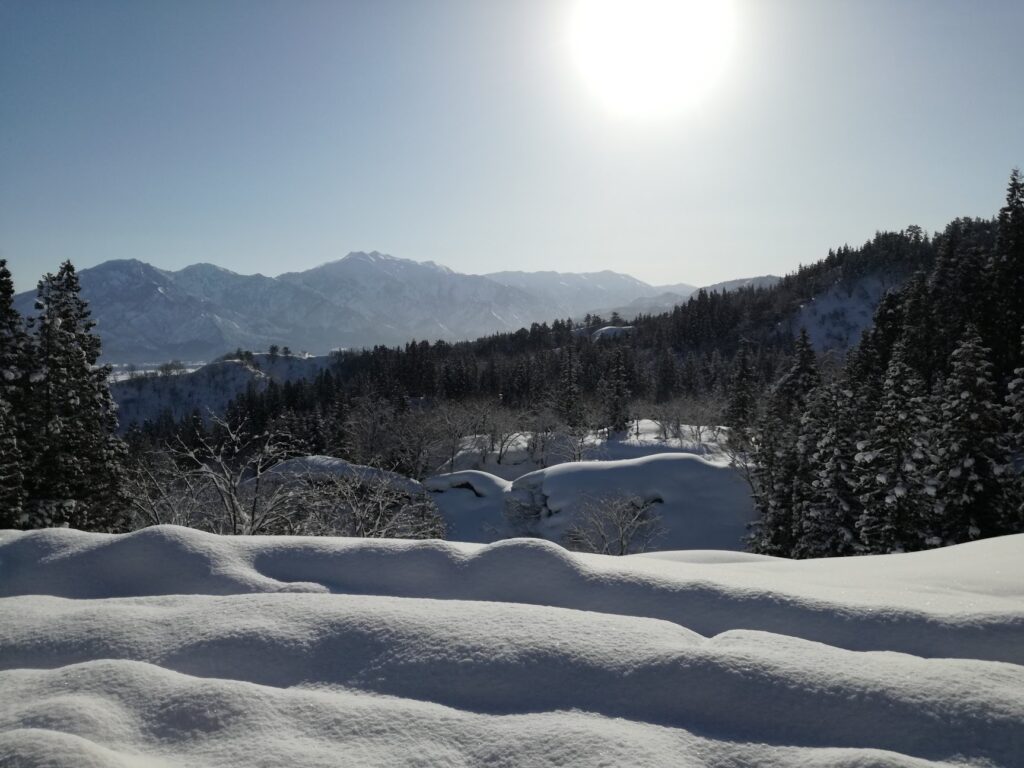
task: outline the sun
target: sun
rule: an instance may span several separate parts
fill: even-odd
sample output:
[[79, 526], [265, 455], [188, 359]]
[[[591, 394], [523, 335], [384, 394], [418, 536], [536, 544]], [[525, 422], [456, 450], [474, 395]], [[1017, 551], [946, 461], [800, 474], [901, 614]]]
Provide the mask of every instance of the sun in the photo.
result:
[[732, 0], [576, 0], [570, 18], [570, 46], [572, 57], [588, 88], [609, 111], [626, 117], [653, 117], [675, 114], [701, 101], [720, 79], [733, 53], [736, 33], [735, 9]]

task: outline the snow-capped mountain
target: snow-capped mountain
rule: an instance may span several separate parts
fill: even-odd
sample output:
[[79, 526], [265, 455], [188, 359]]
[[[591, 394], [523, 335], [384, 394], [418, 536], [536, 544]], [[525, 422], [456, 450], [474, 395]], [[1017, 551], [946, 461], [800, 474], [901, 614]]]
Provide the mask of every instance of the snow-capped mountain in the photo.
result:
[[[103, 342], [104, 360], [122, 363], [160, 362], [172, 359], [204, 362], [239, 347], [263, 351], [273, 344], [323, 354], [334, 348], [404, 343], [412, 339], [451, 340], [475, 338], [488, 333], [515, 330], [529, 324], [585, 312], [587, 308], [607, 304], [596, 297], [627, 301], [658, 292], [651, 286], [630, 276], [609, 272], [581, 275], [549, 273], [502, 273], [498, 276], [464, 275], [432, 262], [418, 262], [380, 254], [358, 252], [309, 270], [279, 276], [243, 275], [209, 264], [196, 264], [177, 271], [162, 270], [137, 260], [109, 261], [79, 272], [83, 296], [89, 303]], [[24, 292], [15, 299], [20, 312], [32, 316], [34, 292]]]
[[542, 299], [553, 312], [549, 317], [578, 317], [597, 307], [615, 306], [658, 294], [663, 290], [628, 275], [605, 270], [593, 273], [562, 273], [551, 271], [528, 272], [516, 271], [505, 271], [488, 274], [484, 276], [504, 285], [521, 289]]

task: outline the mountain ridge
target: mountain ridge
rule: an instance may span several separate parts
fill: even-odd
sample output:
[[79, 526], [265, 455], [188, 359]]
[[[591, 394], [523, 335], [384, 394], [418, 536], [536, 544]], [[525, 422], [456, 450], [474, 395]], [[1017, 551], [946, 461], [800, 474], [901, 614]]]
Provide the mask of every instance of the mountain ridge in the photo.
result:
[[[420, 262], [373, 251], [356, 251], [304, 271], [286, 272], [272, 278], [261, 274], [242, 274], [204, 261], [175, 270], [161, 269], [139, 259], [114, 259], [79, 271], [83, 297], [89, 302], [103, 345], [103, 360], [116, 363], [158, 363], [173, 359], [208, 361], [239, 347], [259, 350], [275, 345], [322, 354], [336, 348], [403, 344], [414, 339], [457, 341], [495, 332], [510, 331], [560, 317], [580, 317], [596, 308], [658, 294], [659, 289], [632, 276], [608, 270], [584, 273], [508, 271], [481, 275], [461, 273], [433, 261]], [[32, 316], [35, 290], [18, 293], [14, 302], [23, 315]]]

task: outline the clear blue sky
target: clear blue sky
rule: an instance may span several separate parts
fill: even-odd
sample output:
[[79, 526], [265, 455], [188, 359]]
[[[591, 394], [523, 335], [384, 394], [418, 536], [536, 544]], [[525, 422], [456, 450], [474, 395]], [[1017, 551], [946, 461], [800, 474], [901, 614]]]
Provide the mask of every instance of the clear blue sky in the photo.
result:
[[472, 273], [502, 269], [623, 270], [648, 281], [705, 283], [752, 274], [786, 272], [844, 242], [859, 244], [878, 230], [916, 223], [933, 230], [957, 215], [991, 216], [1001, 204], [1009, 169], [1024, 164], [1024, 3], [1014, 0], [738, 0], [738, 48], [727, 75], [700, 107], [666, 119], [624, 119], [609, 115], [583, 86], [567, 52], [568, 3], [555, 0], [248, 0], [0, 1], [0, 249], [22, 290], [67, 257], [83, 268], [111, 258], [138, 258], [168, 269], [206, 260], [240, 272], [280, 274], [371, 248]]

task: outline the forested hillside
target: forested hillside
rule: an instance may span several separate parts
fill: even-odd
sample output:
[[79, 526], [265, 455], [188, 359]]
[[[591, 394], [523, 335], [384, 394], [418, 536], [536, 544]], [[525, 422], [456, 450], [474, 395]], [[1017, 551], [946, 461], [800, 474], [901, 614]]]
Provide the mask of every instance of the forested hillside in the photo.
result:
[[[747, 477], [760, 514], [748, 544], [757, 552], [794, 558], [925, 549], [1023, 529], [1020, 470], [1024, 401], [1024, 193], [1019, 172], [1013, 172], [1005, 205], [995, 220], [957, 219], [932, 238], [917, 227], [877, 235], [858, 249], [845, 246], [769, 286], [696, 294], [670, 312], [639, 317], [628, 326], [619, 317], [561, 319], [464, 343], [424, 342], [338, 353], [329, 361], [305, 361], [274, 349], [271, 355], [234, 354], [259, 374], [216, 420], [197, 408], [188, 415], [167, 413], [128, 430], [125, 443], [114, 436], [115, 416], [105, 383], [109, 370], [98, 366], [99, 344], [71, 264], [41, 280], [36, 314], [24, 321], [13, 307], [9, 275], [0, 282], [4, 380], [0, 415], [6, 523], [27, 527], [58, 524], [113, 530], [132, 525], [132, 499], [162, 500], [191, 487], [183, 463], [211, 482], [209, 467], [217, 466], [239, 497], [252, 493], [250, 481], [282, 459], [319, 453], [421, 479], [454, 464], [466, 440], [483, 441], [499, 463], [509, 446], [523, 444], [535, 466], [546, 467], [555, 444], [577, 462], [587, 441], [653, 421], [662, 439], [702, 438], [709, 425], [726, 425], [732, 464]], [[816, 296], [849, 297], [862, 303], [865, 280], [901, 286], [880, 300], [873, 323], [852, 351], [817, 349], [800, 325]], [[830, 321], [843, 328], [848, 319], [832, 311], [816, 315], [821, 332]], [[274, 377], [254, 368], [265, 356], [267, 368], [291, 373]], [[272, 515], [249, 531], [275, 531]]]
[[1019, 467], [1024, 439], [1024, 186], [1019, 171], [1013, 171], [1005, 204], [996, 222], [956, 220], [938, 241], [938, 258], [930, 270], [918, 272], [901, 292], [889, 294], [878, 308], [873, 326], [836, 374], [823, 376], [806, 337], [799, 339], [795, 362], [773, 388], [760, 417], [733, 426], [749, 447], [756, 499], [762, 515], [752, 540], [753, 549], [761, 553], [802, 557], [905, 551], [941, 546], [1024, 529], [1024, 497]]

